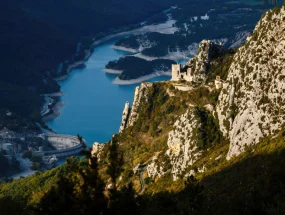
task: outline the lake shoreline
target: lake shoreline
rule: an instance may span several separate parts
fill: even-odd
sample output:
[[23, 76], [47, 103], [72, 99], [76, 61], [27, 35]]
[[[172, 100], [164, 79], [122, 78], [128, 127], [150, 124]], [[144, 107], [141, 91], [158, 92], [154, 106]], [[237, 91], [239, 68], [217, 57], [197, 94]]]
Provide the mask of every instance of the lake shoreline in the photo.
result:
[[130, 85], [137, 84], [142, 82], [147, 81], [154, 78], [162, 76], [171, 76], [171, 72], [156, 72], [148, 75], [142, 76], [139, 77], [139, 78], [127, 80], [123, 80], [118, 77], [113, 81], [113, 84], [120, 85]]
[[56, 102], [52, 109], [52, 113], [51, 113], [47, 115], [42, 118], [43, 121], [46, 122], [53, 120], [59, 116], [60, 116], [60, 110], [66, 103], [67, 102], [59, 101], [57, 102]]
[[[127, 35], [132, 35], [150, 32], [158, 32], [167, 34], [171, 34], [179, 30], [175, 27], [171, 26], [177, 21], [170, 19], [168, 21], [159, 24], [142, 26], [128, 31], [124, 31], [117, 33], [108, 35], [100, 39], [93, 42], [88, 49], [85, 50], [84, 56], [81, 60], [73, 62], [68, 65], [66, 69], [66, 74], [53, 79], [58, 82], [66, 80], [69, 78], [69, 73], [74, 69], [88, 61], [93, 52], [96, 47], [102, 45], [107, 42]], [[129, 85], [142, 82], [140, 80], [144, 81], [160, 76], [164, 76], [163, 75], [154, 75], [144, 76], [137, 79], [126, 81], [117, 80], [118, 83], [121, 83], [118, 85]], [[62, 102], [59, 108], [55, 108], [55, 112], [47, 116], [49, 117], [43, 117], [43, 121], [46, 122], [56, 119], [60, 114], [60, 110], [66, 103]], [[118, 50], [129, 52], [134, 53], [137, 53], [130, 50], [126, 51], [126, 48], [112, 45], [114, 46], [110, 47]], [[111, 70], [107, 69], [102, 71], [110, 74], [122, 74], [115, 70]], [[56, 106], [59, 104], [57, 103], [54, 105]]]
[[113, 45], [113, 46], [110, 47], [113, 49], [123, 51], [132, 53], [136, 53], [139, 51], [137, 50], [132, 48], [128, 48], [126, 47]]
[[105, 68], [104, 70], [103, 68], [103, 72], [110, 74], [115, 74], [119, 75], [124, 71], [122, 70], [109, 69]]

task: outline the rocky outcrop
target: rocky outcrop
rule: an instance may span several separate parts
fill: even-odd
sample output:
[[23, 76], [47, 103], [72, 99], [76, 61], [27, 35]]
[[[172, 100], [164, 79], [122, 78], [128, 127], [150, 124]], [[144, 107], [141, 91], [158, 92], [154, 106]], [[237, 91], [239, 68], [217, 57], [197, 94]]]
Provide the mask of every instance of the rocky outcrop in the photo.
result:
[[127, 124], [130, 111], [130, 107], [129, 102], [126, 102], [123, 112], [122, 116], [122, 120], [121, 125], [119, 130], [119, 134], [120, 133], [126, 128]]
[[186, 66], [191, 68], [192, 70], [192, 80], [193, 82], [202, 83], [206, 80], [207, 73], [209, 68], [210, 60], [221, 52], [222, 46], [218, 45], [213, 42], [209, 40], [202, 40], [199, 46], [198, 54], [187, 62]]
[[104, 148], [105, 144], [101, 144], [97, 142], [95, 142], [92, 147], [91, 154], [93, 156], [97, 156], [98, 161], [100, 161], [101, 157], [101, 154]]
[[168, 149], [166, 153], [169, 156], [172, 167], [171, 174], [172, 172], [174, 180], [176, 180], [178, 176], [182, 174], [188, 166], [192, 165], [198, 158], [201, 154], [201, 150], [198, 150], [197, 143], [197, 130], [200, 126], [200, 124], [196, 117], [194, 109], [189, 109], [185, 114], [181, 115], [174, 125], [173, 130], [169, 133], [168, 142], [167, 140]]
[[147, 168], [148, 173], [149, 177], [160, 177], [164, 175], [169, 170], [172, 174], [174, 180], [177, 180], [179, 176], [182, 176], [185, 171], [187, 167], [191, 166], [201, 155], [201, 150], [199, 150], [197, 146], [198, 136], [198, 130], [201, 125], [195, 113], [195, 109], [189, 109], [182, 115], [178, 119], [174, 124], [173, 129], [169, 134], [168, 141], [167, 140], [168, 149], [165, 154], [159, 155], [156, 154], [152, 159]]
[[139, 108], [142, 102], [146, 101], [147, 103], [148, 95], [148, 89], [154, 84], [150, 83], [143, 82], [141, 85], [135, 88], [133, 104], [131, 108], [129, 102], [126, 102], [122, 115], [122, 121], [120, 126], [119, 133], [121, 133], [128, 127], [133, 126], [137, 119], [138, 119], [139, 113]]
[[134, 97], [134, 99], [130, 114], [128, 121], [127, 127], [132, 126], [133, 126], [135, 122], [138, 118], [139, 114], [138, 115], [140, 105], [143, 101], [147, 101], [148, 88], [152, 87], [152, 83], [142, 83], [140, 86], [136, 87]]
[[284, 5], [282, 9], [277, 8], [266, 13], [257, 25], [252, 35], [247, 40], [246, 44], [240, 48], [234, 57], [227, 80], [228, 84], [223, 86], [223, 89], [219, 97], [219, 102], [216, 108], [220, 125], [220, 129], [223, 133], [230, 141], [230, 148], [227, 157], [227, 159], [244, 151], [245, 147], [249, 145], [257, 144], [263, 136], [272, 134], [279, 130], [285, 123], [285, 51], [285, 12]]
[[158, 159], [158, 154], [155, 154], [152, 158], [150, 163], [147, 166], [147, 172], [149, 177], [153, 178], [158, 177], [158, 178], [162, 177], [165, 173], [163, 170], [163, 165], [165, 164]]

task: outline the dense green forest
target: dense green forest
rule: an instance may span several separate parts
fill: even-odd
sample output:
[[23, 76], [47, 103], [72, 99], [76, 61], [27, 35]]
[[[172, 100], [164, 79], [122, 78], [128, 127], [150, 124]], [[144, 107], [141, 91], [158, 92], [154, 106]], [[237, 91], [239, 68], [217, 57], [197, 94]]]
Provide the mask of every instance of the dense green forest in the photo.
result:
[[139, 77], [151, 74], [157, 71], [162, 71], [167, 72], [171, 70], [171, 65], [176, 63], [177, 62], [171, 60], [165, 59], [159, 59], [151, 61], [149, 61], [139, 58], [131, 56], [126, 56], [128, 57], [121, 58], [118, 60], [110, 61], [106, 66], [107, 70], [108, 69], [122, 70], [123, 71], [119, 76], [120, 79], [125, 80], [135, 79]]
[[[91, 41], [84, 39], [89, 36], [95, 37], [99, 32], [111, 32], [118, 28], [139, 22], [169, 6], [166, 2], [153, 1], [148, 2], [142, 1], [137, 1], [136, 6], [141, 10], [134, 10], [133, 5], [130, 0], [120, 1], [110, 0], [106, 1], [88, 0], [81, 1], [77, 0], [69, 1], [59, 1], [5, 0], [0, 2], [0, 44], [1, 48], [0, 81], [1, 88], [0, 93], [0, 107], [2, 116], [0, 118], [5, 118], [6, 111], [9, 110], [19, 117], [23, 117], [34, 120], [39, 120], [39, 112], [42, 100], [39, 94], [46, 93], [55, 92], [59, 90], [59, 85], [52, 79], [60, 74], [58, 68], [60, 63], [76, 58], [77, 44], [81, 41]], [[79, 55], [82, 53], [84, 48], [88, 48], [89, 42], [79, 50]], [[7, 120], [0, 123], [6, 125]]]
[[[182, 8], [174, 9], [168, 12], [175, 21], [177, 22], [173, 25], [180, 30], [173, 34], [151, 33], [147, 33], [143, 35], [135, 35], [127, 38], [123, 38], [116, 42], [116, 46], [121, 46], [129, 48], [138, 49], [141, 45], [144, 50], [140, 50], [143, 55], [154, 57], [162, 57], [166, 56], [171, 52], [181, 51], [182, 52], [187, 52], [190, 45], [194, 43], [199, 43], [203, 39], [215, 40], [216, 39], [226, 39], [223, 45], [227, 48], [231, 46], [237, 39], [237, 33], [241, 32], [252, 31], [263, 12], [272, 7], [271, 5], [264, 5], [262, 4], [258, 5], [232, 4], [228, 4], [227, 1], [203, 1], [195, 2], [195, 1], [190, 4], [185, 4]], [[150, 46], [143, 47], [143, 43], [150, 44]], [[163, 12], [161, 16], [165, 15]]]

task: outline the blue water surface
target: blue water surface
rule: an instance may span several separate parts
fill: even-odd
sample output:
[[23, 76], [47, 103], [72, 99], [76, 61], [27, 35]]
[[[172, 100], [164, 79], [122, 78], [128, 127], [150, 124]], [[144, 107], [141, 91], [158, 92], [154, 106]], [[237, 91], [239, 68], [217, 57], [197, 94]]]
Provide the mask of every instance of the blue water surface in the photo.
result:
[[[115, 50], [110, 47], [116, 42], [113, 41], [106, 44], [96, 47], [92, 55], [86, 63], [86, 68], [82, 69], [74, 69], [67, 80], [60, 82], [61, 91], [66, 95], [61, 99], [67, 103], [60, 111], [60, 117], [48, 122], [47, 125], [59, 134], [64, 134], [75, 135], [80, 134], [87, 141], [87, 145], [90, 146], [96, 141], [102, 143], [109, 141], [114, 133], [118, 132], [121, 121], [122, 113], [126, 101], [133, 102], [134, 90], [139, 84], [125, 86], [115, 85], [111, 82], [116, 78], [116, 75], [107, 74], [102, 71], [107, 63], [129, 53]], [[149, 81], [154, 81], [169, 80], [171, 77], [164, 76], [155, 78]]]

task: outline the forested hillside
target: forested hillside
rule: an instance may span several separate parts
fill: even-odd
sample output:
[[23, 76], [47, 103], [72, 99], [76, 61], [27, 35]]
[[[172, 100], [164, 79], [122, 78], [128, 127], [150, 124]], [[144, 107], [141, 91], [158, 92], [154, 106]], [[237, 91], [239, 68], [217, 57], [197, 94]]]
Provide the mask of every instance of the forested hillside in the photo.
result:
[[[134, 5], [129, 0], [121, 1], [108, 0], [108, 1], [87, 0], [59, 1], [5, 0], [0, 2], [0, 45], [1, 49], [0, 56], [1, 61], [0, 68], [0, 83], [1, 87], [0, 96], [0, 106], [2, 117], [6, 114], [6, 110], [12, 111], [16, 115], [22, 116], [39, 120], [39, 112], [42, 99], [39, 94], [58, 91], [59, 87], [52, 77], [57, 76], [59, 64], [64, 61], [72, 59], [77, 49], [77, 44], [83, 40], [86, 36], [94, 36], [100, 32], [106, 32], [110, 29], [114, 29], [140, 21], [149, 16], [167, 7], [167, 4], [159, 2], [155, 3], [151, 2], [137, 1], [136, 6], [141, 10], [135, 10]], [[1, 120], [0, 124], [5, 127], [6, 121]]]

